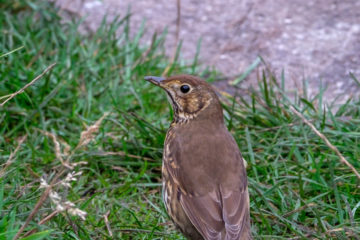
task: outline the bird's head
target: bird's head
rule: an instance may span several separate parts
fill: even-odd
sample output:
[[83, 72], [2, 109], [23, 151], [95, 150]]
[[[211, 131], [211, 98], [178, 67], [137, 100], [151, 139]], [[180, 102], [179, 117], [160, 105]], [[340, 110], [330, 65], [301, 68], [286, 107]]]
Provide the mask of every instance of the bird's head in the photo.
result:
[[211, 86], [202, 79], [189, 75], [178, 75], [167, 78], [150, 76], [145, 77], [146, 80], [160, 87], [166, 91], [170, 102], [173, 108], [175, 121], [185, 121], [196, 118], [196, 117], [201, 115], [206, 118], [210, 117], [212, 118], [216, 117], [222, 120], [223, 118], [222, 110], [219, 99]]

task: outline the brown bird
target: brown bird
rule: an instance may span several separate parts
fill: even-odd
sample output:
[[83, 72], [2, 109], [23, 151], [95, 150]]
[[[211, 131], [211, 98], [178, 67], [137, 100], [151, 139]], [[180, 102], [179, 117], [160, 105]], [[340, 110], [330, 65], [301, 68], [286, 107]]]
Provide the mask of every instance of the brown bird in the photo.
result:
[[224, 123], [222, 107], [218, 98], [211, 86], [201, 79], [190, 75], [180, 75], [167, 78], [149, 76], [144, 78], [165, 90], [173, 108], [174, 118], [167, 133], [164, 146], [162, 171], [163, 189], [163, 199], [168, 213], [175, 224], [188, 239], [203, 239], [210, 240], [251, 239], [249, 200], [246, 171], [242, 157], [237, 145]]

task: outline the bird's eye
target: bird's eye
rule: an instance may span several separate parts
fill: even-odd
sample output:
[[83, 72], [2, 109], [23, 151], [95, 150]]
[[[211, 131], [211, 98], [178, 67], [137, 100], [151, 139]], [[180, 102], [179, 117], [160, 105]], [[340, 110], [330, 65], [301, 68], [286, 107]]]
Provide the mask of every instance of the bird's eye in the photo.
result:
[[183, 93], [186, 93], [190, 91], [190, 87], [187, 85], [183, 85], [180, 87], [180, 91]]

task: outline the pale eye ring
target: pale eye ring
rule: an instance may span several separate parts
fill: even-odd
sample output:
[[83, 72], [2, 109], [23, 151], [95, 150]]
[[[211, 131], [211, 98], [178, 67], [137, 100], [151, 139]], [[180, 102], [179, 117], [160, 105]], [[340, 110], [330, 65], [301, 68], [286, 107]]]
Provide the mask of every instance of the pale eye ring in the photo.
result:
[[187, 94], [190, 90], [190, 86], [185, 84], [180, 87], [180, 91], [185, 94], [186, 92]]

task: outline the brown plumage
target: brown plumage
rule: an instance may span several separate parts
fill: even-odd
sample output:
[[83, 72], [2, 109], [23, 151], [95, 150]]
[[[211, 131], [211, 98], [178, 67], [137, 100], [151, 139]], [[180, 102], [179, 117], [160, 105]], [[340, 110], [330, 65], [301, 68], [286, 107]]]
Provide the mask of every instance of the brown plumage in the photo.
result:
[[146, 77], [145, 79], [165, 90], [174, 109], [174, 119], [167, 133], [164, 146], [162, 171], [163, 177], [163, 199], [169, 215], [176, 225], [187, 238], [196, 240], [201, 239], [212, 240], [251, 239], [249, 207], [249, 200], [246, 171], [241, 154], [235, 141], [224, 124], [222, 108], [219, 99], [211, 86], [199, 78], [187, 75], [181, 75], [168, 78], [154, 77]]

